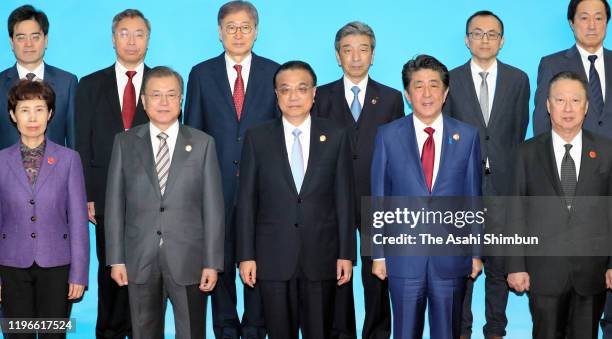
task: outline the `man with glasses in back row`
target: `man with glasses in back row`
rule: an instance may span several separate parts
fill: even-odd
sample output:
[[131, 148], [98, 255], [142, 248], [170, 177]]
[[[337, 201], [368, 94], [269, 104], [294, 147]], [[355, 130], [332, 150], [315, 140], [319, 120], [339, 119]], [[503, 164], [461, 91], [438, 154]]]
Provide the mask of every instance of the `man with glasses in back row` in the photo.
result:
[[106, 266], [104, 212], [107, 177], [114, 137], [118, 133], [128, 130], [132, 127], [149, 121], [138, 96], [142, 84], [143, 76], [149, 69], [144, 63], [150, 35], [150, 24], [141, 12], [135, 9], [126, 9], [114, 17], [112, 23], [112, 40], [116, 55], [116, 62], [111, 66], [88, 75], [80, 80], [77, 91], [75, 124], [77, 133], [76, 148], [80, 154], [85, 174], [89, 219], [96, 227], [96, 250], [99, 262], [98, 277], [98, 307], [96, 329], [96, 338], [123, 338], [131, 335], [129, 304], [127, 287], [120, 287], [111, 278], [111, 268]]
[[189, 75], [185, 108], [185, 124], [200, 130], [214, 137], [216, 145], [222, 181], [226, 220], [224, 269], [212, 294], [212, 305], [213, 325], [216, 338], [265, 338], [265, 331], [261, 297], [257, 286], [253, 288], [244, 286], [244, 312], [241, 325], [236, 308], [237, 301], [235, 281], [236, 276], [235, 243], [235, 210], [240, 160], [244, 137], [247, 129], [279, 116], [273, 85], [273, 75], [278, 67], [277, 63], [252, 53], [252, 49], [258, 33], [258, 12], [250, 2], [237, 0], [226, 3], [218, 11], [218, 33], [224, 49], [222, 54], [194, 66]]

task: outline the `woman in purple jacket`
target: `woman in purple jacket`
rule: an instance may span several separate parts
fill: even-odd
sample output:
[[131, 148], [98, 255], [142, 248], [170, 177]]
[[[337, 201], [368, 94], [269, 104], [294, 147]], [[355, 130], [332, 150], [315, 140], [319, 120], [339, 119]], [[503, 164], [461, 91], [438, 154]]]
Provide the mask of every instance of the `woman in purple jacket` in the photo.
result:
[[[48, 121], [52, 118], [55, 101], [55, 94], [49, 85], [40, 81], [22, 80], [9, 90], [8, 97], [9, 117], [20, 133], [20, 142], [0, 151], [0, 300], [5, 318], [66, 318], [69, 314], [69, 302], [81, 298], [88, 281], [89, 251], [89, 237], [85, 189], [82, 166], [78, 153], [54, 143], [44, 136]], [[37, 334], [30, 334], [33, 339]]]

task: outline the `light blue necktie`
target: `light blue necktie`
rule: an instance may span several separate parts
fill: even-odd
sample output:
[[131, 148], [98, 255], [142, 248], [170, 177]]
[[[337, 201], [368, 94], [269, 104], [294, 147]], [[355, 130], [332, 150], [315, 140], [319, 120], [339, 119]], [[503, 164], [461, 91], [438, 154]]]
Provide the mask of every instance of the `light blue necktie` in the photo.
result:
[[304, 168], [302, 147], [300, 142], [299, 135], [303, 132], [296, 128], [292, 133], [294, 137], [294, 140], [292, 148], [290, 165], [292, 174], [297, 191], [300, 192], [304, 177]]
[[357, 122], [362, 108], [358, 98], [358, 93], [359, 95], [360, 90], [358, 86], [354, 86], [350, 89], [354, 94], [354, 96], [350, 109], [355, 121]]

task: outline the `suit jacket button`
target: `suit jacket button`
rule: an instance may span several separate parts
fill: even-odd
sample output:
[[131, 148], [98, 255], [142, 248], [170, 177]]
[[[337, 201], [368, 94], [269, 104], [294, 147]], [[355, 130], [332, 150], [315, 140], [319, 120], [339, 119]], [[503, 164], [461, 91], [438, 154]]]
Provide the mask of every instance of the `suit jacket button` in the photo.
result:
[[297, 202], [299, 205], [302, 201], [302, 199], [300, 198], [299, 199], [298, 197]]
[[490, 137], [488, 134], [486, 137], [485, 135], [485, 140], [489, 140], [490, 138]]
[[233, 163], [234, 165], [238, 165], [239, 163], [239, 161], [238, 160], [234, 160]]
[[240, 142], [241, 141], [241, 137], [237, 137], [237, 141]]
[[299, 225], [298, 223], [295, 223], [294, 226], [295, 227], [297, 228]]
[[35, 222], [37, 220], [36, 216], [32, 216], [31, 219], [32, 222]]
[[31, 233], [31, 238], [36, 238], [36, 233]]
[[353, 156], [353, 160], [357, 160], [358, 159], [358, 155], [354, 154]]
[[5, 239], [6, 239], [6, 234], [2, 234], [2, 238]]
[[598, 124], [599, 125], [601, 125], [599, 126], [603, 125], [603, 121], [599, 121]]
[[165, 210], [165, 208], [164, 207], [160, 207], [160, 212], [162, 212], [162, 214]]
[[162, 235], [162, 232], [160, 231], [155, 232], [158, 234], [156, 235]]
[[63, 239], [67, 239], [68, 237], [68, 235], [67, 234], [63, 234]]
[[32, 199], [28, 202], [32, 205], [36, 204], [35, 203], [35, 201], [36, 200]]

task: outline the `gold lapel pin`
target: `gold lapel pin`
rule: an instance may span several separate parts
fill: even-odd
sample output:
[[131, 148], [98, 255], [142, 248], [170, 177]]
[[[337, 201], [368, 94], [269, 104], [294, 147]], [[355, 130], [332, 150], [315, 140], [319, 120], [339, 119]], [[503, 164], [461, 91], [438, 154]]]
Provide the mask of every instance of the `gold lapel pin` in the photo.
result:
[[321, 143], [322, 142], [325, 142], [327, 139], [328, 138], [324, 135], [320, 135], [319, 139]]
[[186, 144], [185, 149], [187, 152], [191, 152], [192, 151], [192, 147], [191, 145], [187, 145]]
[[459, 141], [460, 139], [460, 134], [458, 133], [454, 133], [452, 137], [453, 140], [455, 141]]

